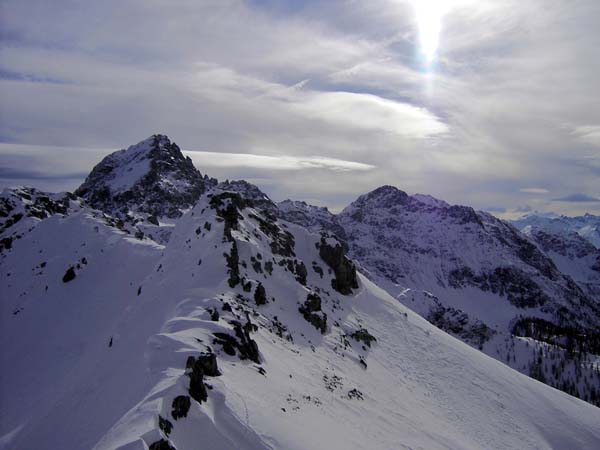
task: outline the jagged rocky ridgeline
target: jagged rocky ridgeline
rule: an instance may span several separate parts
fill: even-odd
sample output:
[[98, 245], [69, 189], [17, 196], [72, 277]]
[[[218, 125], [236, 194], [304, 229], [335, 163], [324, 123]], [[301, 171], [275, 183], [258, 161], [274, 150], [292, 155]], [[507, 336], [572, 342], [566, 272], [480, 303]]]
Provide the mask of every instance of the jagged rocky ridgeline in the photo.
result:
[[155, 135], [124, 150], [113, 153], [104, 158], [92, 171], [83, 184], [74, 193], [85, 199], [93, 208], [102, 210], [116, 217], [124, 218], [133, 213], [144, 213], [152, 217], [162, 217], [175, 218], [180, 217], [183, 211], [189, 209], [207, 189], [215, 185], [217, 181], [201, 174], [195, 167], [189, 157], [185, 157], [178, 146], [163, 135]]
[[[565, 382], [560, 389], [582, 396], [597, 386], [587, 358], [596, 350], [589, 334], [578, 333], [595, 319], [587, 298], [572, 297], [579, 289], [536, 243], [503, 222], [465, 207], [455, 207], [427, 196], [410, 196], [388, 185], [361, 197], [339, 215], [299, 202], [274, 203], [255, 186], [244, 181], [217, 183], [204, 177], [204, 190], [189, 206], [164, 193], [186, 171], [158, 163], [159, 188], [142, 183], [153, 169], [153, 161], [179, 160], [169, 139], [158, 135], [114, 155], [103, 178], [99, 168], [85, 198], [70, 194], [50, 195], [26, 188], [3, 192], [0, 203], [2, 300], [3, 371], [0, 448], [41, 448], [50, 440], [59, 448], [146, 449], [382, 448], [398, 445], [429, 448], [468, 445], [474, 448], [552, 448], [559, 426], [582, 431], [576, 435], [560, 435], [560, 445], [581, 449], [598, 440], [599, 410], [524, 377], [446, 335], [407, 310], [398, 300], [420, 312], [436, 325], [484, 351], [514, 367], [536, 355], [526, 372], [553, 385], [555, 373]], [[92, 207], [95, 187], [111, 198]], [[493, 354], [505, 344], [510, 352]], [[437, 430], [432, 435], [413, 430]]]

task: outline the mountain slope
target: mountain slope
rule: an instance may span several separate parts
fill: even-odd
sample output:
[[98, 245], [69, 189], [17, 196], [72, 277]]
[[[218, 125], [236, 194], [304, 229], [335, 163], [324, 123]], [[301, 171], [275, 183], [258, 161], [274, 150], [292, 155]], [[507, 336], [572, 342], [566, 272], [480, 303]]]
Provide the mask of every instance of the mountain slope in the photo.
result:
[[570, 275], [590, 296], [600, 299], [600, 217], [589, 214], [577, 217], [546, 217], [533, 213], [512, 222], [515, 226], [537, 243], [540, 248], [553, 260], [561, 272]]
[[400, 301], [442, 329], [520, 371], [594, 403], [600, 404], [600, 381], [595, 365], [600, 349], [600, 303], [595, 295], [595, 272], [589, 269], [583, 274], [577, 270], [579, 266], [566, 260], [554, 262], [546, 247], [520, 233], [510, 225], [490, 215], [462, 206], [453, 206], [429, 196], [419, 195], [410, 196], [394, 187], [384, 186], [360, 197], [338, 215], [310, 214], [305, 212], [316, 207], [295, 207], [302, 212], [291, 212], [294, 203], [290, 202], [283, 217], [310, 226], [302, 216], [320, 217], [312, 228], [340, 226], [351, 257], [355, 259], [370, 278]]
[[600, 299], [600, 248], [596, 248], [587, 240], [576, 232], [550, 232], [536, 226], [529, 226], [524, 229], [524, 233], [532, 239], [553, 261], [561, 272], [570, 276], [576, 281], [579, 286], [593, 298]]
[[[600, 410], [518, 373], [436, 329], [353, 269], [335, 239], [274, 218], [267, 211], [275, 206], [265, 197], [256, 202], [252, 187], [238, 184], [234, 192], [222, 184], [200, 198], [197, 204], [178, 221], [166, 247], [135, 238], [105, 222], [101, 214], [82, 206], [39, 222], [3, 254], [0, 275], [12, 283], [2, 286], [2, 339], [9, 348], [5, 353], [0, 448], [46, 448], [49, 442], [61, 449], [266, 449], [349, 448], [508, 449], [593, 448], [600, 440]], [[65, 283], [62, 278], [73, 263], [77, 275]], [[48, 263], [39, 271], [41, 254]], [[124, 266], [128, 271], [106, 269]]]
[[579, 235], [597, 248], [600, 248], [600, 217], [590, 214], [585, 214], [584, 216], [570, 217], [565, 216], [555, 217], [549, 217], [541, 214], [533, 213], [512, 221], [513, 225], [522, 231], [527, 232], [528, 228], [534, 227], [550, 234], [567, 235], [574, 232]]
[[[114, 357], [114, 353], [107, 353], [122, 337], [115, 330], [115, 325], [137, 298], [138, 283], [152, 268], [162, 251], [153, 241], [136, 239], [115, 227], [108, 225], [102, 213], [82, 207], [80, 200], [71, 200], [64, 209], [42, 220], [35, 217], [24, 218], [9, 230], [19, 237], [0, 255], [0, 275], [3, 281], [0, 292], [2, 325], [0, 333], [4, 344], [0, 353], [2, 369], [0, 388], [2, 403], [0, 414], [1, 433], [0, 448], [45, 448], [50, 444], [59, 448], [90, 448], [90, 436], [111, 426], [116, 414], [124, 412], [141, 392], [141, 385], [121, 376], [116, 368], [129, 367], [126, 361]], [[140, 336], [140, 350], [147, 337]], [[123, 385], [128, 388], [115, 394]], [[17, 441], [11, 442], [10, 433]], [[25, 205], [31, 200], [23, 199]]]

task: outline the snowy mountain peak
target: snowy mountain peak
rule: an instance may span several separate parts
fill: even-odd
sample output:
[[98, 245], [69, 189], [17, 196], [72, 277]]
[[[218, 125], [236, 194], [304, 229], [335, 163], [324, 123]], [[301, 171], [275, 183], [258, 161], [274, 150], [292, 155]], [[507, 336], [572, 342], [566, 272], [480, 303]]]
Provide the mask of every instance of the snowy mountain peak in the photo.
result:
[[216, 184], [216, 180], [209, 179], [197, 170], [189, 157], [184, 157], [179, 147], [164, 135], [156, 134], [126, 149], [114, 152], [103, 159], [92, 171], [75, 193], [87, 200], [91, 206], [116, 216], [123, 217], [130, 213], [141, 213], [154, 216], [179, 217], [183, 211], [190, 208], [207, 188]]
[[304, 201], [300, 201], [296, 200], [287, 199], [278, 203], [278, 207], [284, 211], [301, 210], [313, 213], [319, 211], [331, 214], [328, 208], [309, 204]]
[[385, 185], [361, 196], [342, 211], [338, 217], [341, 222], [354, 221], [359, 222], [372, 219], [374, 215], [383, 215], [389, 218], [388, 225], [394, 228], [393, 224], [401, 220], [401, 215], [423, 212], [432, 212], [441, 218], [450, 217], [452, 221], [461, 224], [473, 223], [478, 226], [482, 226], [482, 220], [487, 220], [486, 216], [478, 214], [473, 208], [466, 206], [452, 205], [427, 195], [418, 194], [411, 196], [392, 186]]
[[570, 232], [575, 232], [585, 239], [595, 247], [600, 249], [600, 216], [593, 215], [588, 213], [582, 216], [569, 217], [565, 216], [557, 216], [551, 213], [547, 214], [537, 213], [538, 212], [525, 215], [518, 219], [512, 221], [513, 225], [520, 230], [526, 232], [532, 228], [537, 228], [551, 234], [560, 235], [567, 238]]
[[425, 205], [441, 208], [445, 208], [451, 206], [443, 200], [440, 200], [430, 195], [422, 194], [414, 194], [411, 198]]
[[356, 207], [371, 206], [386, 207], [390, 207], [403, 204], [407, 202], [409, 198], [408, 194], [393, 186], [385, 185], [359, 197], [356, 201], [351, 204]]

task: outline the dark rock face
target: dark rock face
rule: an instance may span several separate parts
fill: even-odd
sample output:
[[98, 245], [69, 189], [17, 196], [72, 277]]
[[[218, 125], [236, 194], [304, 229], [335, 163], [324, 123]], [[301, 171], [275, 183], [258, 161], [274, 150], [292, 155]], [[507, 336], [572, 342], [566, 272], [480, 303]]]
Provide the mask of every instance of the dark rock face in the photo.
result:
[[483, 224], [481, 220], [473, 208], [465, 206], [453, 205], [448, 210], [448, 215], [454, 219], [458, 219], [459, 223], [465, 224], [470, 223], [474, 223], [483, 226]]
[[361, 329], [356, 331], [350, 335], [353, 339], [359, 342], [363, 342], [366, 346], [370, 348], [371, 346], [371, 342], [376, 342], [377, 340], [374, 336], [369, 333], [366, 329]]
[[224, 222], [224, 238], [229, 241], [233, 241], [231, 233], [232, 230], [237, 230], [239, 221], [242, 217], [239, 211], [243, 210], [247, 206], [250, 204], [237, 193], [225, 192], [222, 193], [210, 196], [210, 207], [216, 211], [218, 219]]
[[11, 237], [8, 237], [0, 239], [0, 253], [5, 250], [9, 250], [12, 248], [12, 244], [13, 240]]
[[524, 317], [515, 322], [512, 331], [517, 336], [529, 337], [566, 349], [569, 353], [578, 352], [576, 353], [586, 352], [592, 354], [600, 354], [600, 331], [591, 329], [583, 329], [566, 326], [557, 325], [547, 320], [536, 317]]
[[250, 217], [258, 222], [260, 230], [269, 237], [270, 241], [269, 243], [271, 250], [275, 255], [279, 255], [287, 257], [291, 257], [295, 256], [294, 250], [295, 242], [292, 234], [287, 231], [283, 230], [278, 226], [274, 217], [267, 216], [267, 220], [255, 215], [250, 215]]
[[239, 284], [241, 280], [240, 278], [239, 265], [239, 257], [236, 243], [233, 241], [230, 254], [224, 254], [226, 260], [226, 264], [228, 268], [228, 275], [229, 273], [228, 283], [231, 288], [233, 288]]
[[221, 345], [225, 353], [231, 356], [236, 356], [236, 349], [238, 345], [237, 340], [232, 336], [225, 333], [217, 332], [213, 334], [215, 338], [213, 342], [215, 344]]
[[235, 337], [228, 334], [219, 332], [213, 333], [214, 338], [213, 343], [221, 346], [224, 352], [231, 356], [235, 356], [237, 351], [241, 360], [248, 359], [260, 365], [260, 356], [257, 343], [249, 336], [251, 332], [256, 331], [257, 326], [252, 323], [247, 315], [247, 322], [243, 325], [239, 322], [234, 320], [230, 323], [234, 326]]
[[431, 308], [426, 318], [431, 323], [441, 329], [460, 338], [461, 340], [481, 349], [484, 343], [490, 339], [495, 333], [495, 331], [479, 320], [473, 320], [464, 312], [451, 307], [444, 307], [441, 303], [437, 302], [435, 306]]
[[170, 445], [169, 441], [168, 441], [164, 439], [159, 440], [161, 441], [157, 441], [153, 443], [149, 446], [149, 450], [178, 450], [176, 449]]
[[247, 316], [247, 321], [243, 326], [238, 322], [234, 323], [234, 330], [238, 339], [238, 350], [240, 354], [240, 359], [248, 359], [260, 365], [260, 357], [257, 343], [252, 339], [250, 337], [250, 331], [256, 331], [256, 325], [253, 325]]
[[202, 354], [197, 358], [190, 356], [186, 362], [186, 370], [187, 374], [190, 378], [189, 393], [192, 398], [200, 403], [207, 400], [208, 396], [205, 384], [204, 383], [204, 376], [219, 376], [220, 372], [217, 366], [216, 355], [211, 353]]
[[326, 237], [322, 236], [319, 248], [319, 255], [328, 265], [334, 271], [335, 277], [332, 281], [332, 288], [344, 295], [348, 295], [352, 293], [352, 289], [359, 289], [355, 266], [345, 255], [342, 245], [337, 242], [335, 246], [330, 245]]
[[[0, 197], [0, 233], [7, 231], [14, 225], [21, 221], [25, 217], [33, 217], [42, 220], [57, 214], [64, 215], [68, 214], [70, 204], [70, 200], [74, 200], [77, 198], [72, 194], [68, 193], [64, 194], [51, 194], [43, 192], [33, 188], [22, 187], [12, 189], [8, 189], [2, 193], [2, 197]], [[23, 208], [19, 212], [15, 212], [19, 205]]]
[[76, 275], [75, 270], [73, 266], [72, 266], [68, 268], [62, 279], [63, 283], [67, 283], [75, 279]]
[[187, 415], [191, 405], [190, 397], [186, 396], [178, 396], [173, 400], [172, 405], [172, 410], [171, 414], [173, 419], [177, 420], [181, 418], [185, 418]]
[[256, 305], [263, 305], [267, 303], [266, 292], [264, 287], [260, 282], [255, 289], [254, 298]]
[[295, 276], [296, 281], [297, 281], [304, 286], [306, 286], [308, 273], [305, 265], [303, 261], [289, 258], [285, 258], [280, 260], [278, 264], [282, 267], [284, 267], [291, 273]]
[[172, 430], [173, 426], [170, 421], [166, 419], [159, 415], [159, 426], [160, 430], [164, 432], [166, 436], [169, 436]]
[[514, 305], [521, 308], [532, 308], [538, 306], [542, 306], [551, 299], [545, 294], [538, 284], [522, 271], [513, 267], [499, 267], [490, 272], [483, 272], [477, 276], [469, 267], [465, 267], [451, 271], [448, 280], [451, 287], [460, 288], [469, 285], [475, 286], [484, 291], [490, 291], [505, 297]]
[[221, 374], [218, 368], [216, 355], [213, 353], [206, 353], [200, 354], [197, 358], [190, 356], [186, 362], [186, 368], [201, 372], [207, 376], [220, 376]]
[[223, 190], [236, 193], [245, 199], [245, 200], [249, 205], [258, 210], [271, 220], [274, 220], [277, 215], [277, 208], [270, 198], [256, 186], [244, 180], [234, 180], [232, 181], [226, 181], [219, 184], [219, 188]]
[[124, 150], [118, 151], [107, 156], [95, 167], [85, 181], [74, 193], [83, 198], [92, 206], [114, 216], [126, 216], [129, 211], [135, 210], [157, 217], [164, 216], [174, 218], [181, 216], [183, 210], [193, 205], [207, 188], [216, 184], [216, 181], [202, 175], [194, 166], [190, 158], [183, 156], [179, 147], [163, 135], [156, 135]]
[[195, 400], [200, 403], [207, 400], [208, 396], [205, 384], [204, 383], [204, 374], [201, 367], [194, 365], [190, 373], [188, 374], [190, 378], [190, 382], [188, 391], [191, 397]]
[[530, 266], [536, 268], [543, 275], [551, 280], [556, 280], [560, 275], [553, 261], [545, 255], [531, 242], [522, 235], [513, 227], [509, 225], [506, 225], [501, 228], [495, 228], [496, 237], [504, 244], [513, 248], [517, 257]]
[[365, 400], [362, 392], [355, 388], [349, 391], [347, 395], [349, 399]]
[[307, 321], [323, 334], [326, 332], [327, 326], [327, 316], [321, 309], [321, 298], [316, 294], [307, 294], [307, 300], [299, 307], [299, 311], [303, 316], [306, 321]]
[[553, 234], [537, 228], [532, 228], [530, 235], [535, 241], [545, 252], [552, 251], [560, 255], [572, 258], [581, 258], [588, 255], [600, 255], [600, 250], [595, 248], [591, 243], [577, 233], [572, 232], [566, 235]]
[[4, 218], [8, 217], [10, 213], [14, 210], [15, 206], [14, 202], [13, 202], [7, 198], [2, 197], [1, 199], [0, 197], [0, 218]]
[[295, 261], [295, 266], [296, 280], [301, 284], [305, 286], [307, 281], [307, 270], [305, 264], [301, 261]]

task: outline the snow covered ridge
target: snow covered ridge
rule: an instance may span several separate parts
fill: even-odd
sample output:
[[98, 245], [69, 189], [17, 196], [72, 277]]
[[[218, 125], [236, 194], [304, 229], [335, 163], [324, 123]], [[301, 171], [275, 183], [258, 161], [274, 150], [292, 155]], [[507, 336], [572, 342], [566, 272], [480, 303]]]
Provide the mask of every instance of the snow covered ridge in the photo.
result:
[[600, 404], [600, 383], [596, 363], [600, 349], [600, 311], [598, 251], [584, 242], [560, 237], [545, 243], [520, 233], [510, 225], [488, 214], [463, 206], [456, 206], [422, 195], [410, 196], [392, 186], [383, 186], [361, 196], [338, 215], [307, 205], [287, 201], [281, 216], [314, 230], [342, 228], [344, 233], [338, 235], [349, 248], [349, 253], [370, 278], [403, 303], [442, 329], [516, 369], [595, 404]]
[[[69, 449], [362, 449], [416, 448], [441, 449], [572, 449], [595, 448], [600, 440], [600, 409], [528, 378], [444, 333], [401, 304], [406, 303], [440, 327], [501, 361], [555, 385], [554, 373], [560, 374], [561, 389], [581, 395], [596, 389], [599, 372], [590, 370], [592, 340], [581, 341], [572, 323], [587, 327], [594, 316], [587, 303], [569, 306], [567, 296], [576, 290], [540, 248], [512, 228], [465, 207], [454, 207], [426, 196], [409, 196], [388, 186], [362, 197], [340, 215], [296, 201], [276, 205], [255, 186], [243, 181], [219, 183], [212, 180], [192, 206], [183, 209], [176, 195], [160, 197], [161, 206], [152, 214], [135, 203], [99, 203], [104, 212], [91, 207], [91, 190], [86, 200], [71, 194], [47, 194], [23, 187], [0, 194], [0, 312], [1, 316], [0, 449], [58, 448]], [[167, 154], [168, 141], [155, 136], [139, 151], [117, 153], [121, 166], [137, 164], [155, 150]], [[498, 279], [494, 255], [525, 273]], [[534, 296], [533, 308], [519, 290], [533, 280], [548, 299]], [[110, 175], [96, 180], [99, 191], [109, 184], [123, 193], [140, 182], [112, 184]], [[555, 308], [571, 322], [553, 323]], [[536, 361], [526, 370], [519, 365], [534, 353]], [[183, 214], [175, 219], [160, 214], [177, 210]], [[408, 284], [413, 277], [430, 291]], [[382, 251], [391, 244], [409, 243], [408, 251], [401, 245]], [[112, 164], [108, 174], [124, 172]], [[439, 274], [451, 274], [454, 286]], [[512, 321], [520, 314], [529, 321]], [[151, 198], [155, 190], [144, 185]]]
[[[600, 409], [521, 375], [427, 323], [358, 272], [333, 236], [312, 232], [269, 215], [269, 199], [243, 196], [243, 184], [234, 191], [222, 185], [201, 196], [197, 204], [177, 221], [166, 247], [135, 237], [106, 222], [102, 213], [71, 202], [72, 211], [57, 213], [21, 231], [23, 236], [1, 255], [0, 274], [3, 278], [0, 334], [3, 344], [0, 419], [0, 449], [57, 447], [63, 449], [316, 449], [378, 449], [401, 448], [456, 449], [588, 449], [600, 442]], [[74, 277], [66, 276], [73, 267]]]
[[132, 213], [144, 213], [154, 218], [164, 216], [170, 218], [177, 218], [194, 204], [202, 193], [216, 184], [216, 180], [201, 175], [189, 157], [184, 157], [178, 146], [163, 135], [155, 135], [127, 149], [115, 152], [104, 158], [92, 171], [85, 181], [74, 193], [82, 197], [93, 207], [120, 218]]

